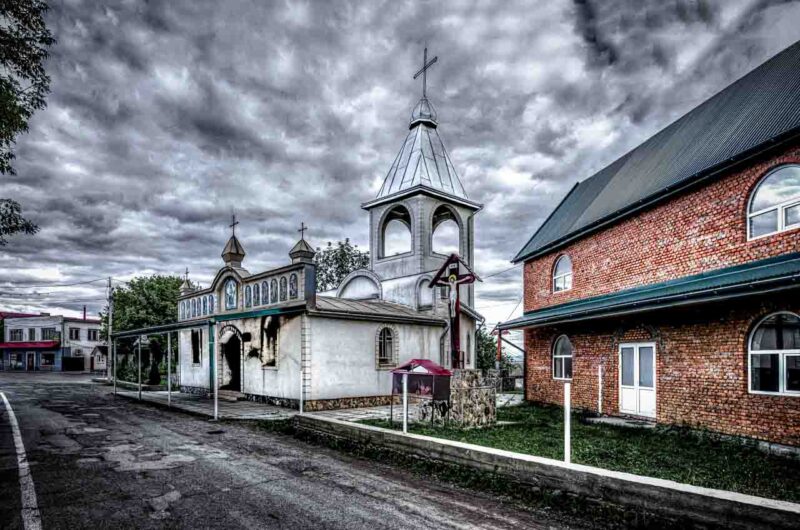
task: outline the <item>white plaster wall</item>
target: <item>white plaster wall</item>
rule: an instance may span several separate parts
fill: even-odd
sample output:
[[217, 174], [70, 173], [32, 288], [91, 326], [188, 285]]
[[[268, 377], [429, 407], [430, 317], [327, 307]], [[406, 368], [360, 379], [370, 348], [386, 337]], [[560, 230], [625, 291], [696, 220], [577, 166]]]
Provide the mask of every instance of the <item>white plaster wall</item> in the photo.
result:
[[281, 317], [281, 324], [279, 332], [279, 344], [276, 367], [263, 367], [261, 359], [248, 357], [247, 352], [253, 347], [261, 349], [260, 318], [254, 318], [236, 322], [243, 326], [242, 332], [250, 332], [253, 340], [245, 343], [245, 353], [243, 363], [243, 374], [242, 391], [246, 393], [280, 398], [299, 399], [300, 389], [300, 373], [299, 368], [301, 348], [301, 315], [291, 317]]
[[439, 361], [439, 339], [444, 327], [413, 325], [312, 317], [310, 319], [311, 339], [311, 361], [312, 379], [310, 395], [305, 396], [309, 400], [388, 395], [391, 391], [391, 374], [389, 369], [377, 369], [376, 364], [376, 333], [386, 324], [398, 331], [399, 345], [398, 360], [399, 364], [415, 358], [424, 358]]
[[210, 367], [208, 351], [208, 327], [202, 327], [203, 335], [201, 343], [201, 362], [198, 366], [192, 363], [191, 329], [183, 329], [178, 332], [179, 360], [179, 384], [183, 386], [189, 386], [209, 389], [209, 381]]

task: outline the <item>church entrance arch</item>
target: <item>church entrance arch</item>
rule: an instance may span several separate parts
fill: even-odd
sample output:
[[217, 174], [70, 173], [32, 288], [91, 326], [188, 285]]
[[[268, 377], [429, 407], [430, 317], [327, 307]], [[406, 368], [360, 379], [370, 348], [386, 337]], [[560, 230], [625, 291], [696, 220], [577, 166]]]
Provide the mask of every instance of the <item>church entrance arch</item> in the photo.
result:
[[220, 372], [221, 377], [219, 389], [240, 392], [242, 388], [241, 381], [241, 376], [242, 358], [243, 352], [242, 348], [243, 342], [241, 333], [235, 326], [227, 325], [220, 330], [220, 343], [221, 347]]

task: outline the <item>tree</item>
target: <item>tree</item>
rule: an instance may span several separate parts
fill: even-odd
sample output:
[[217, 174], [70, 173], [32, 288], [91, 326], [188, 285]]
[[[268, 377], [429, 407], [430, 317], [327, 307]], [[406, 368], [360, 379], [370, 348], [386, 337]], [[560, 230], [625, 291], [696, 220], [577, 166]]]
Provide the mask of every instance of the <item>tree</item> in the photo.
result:
[[48, 56], [48, 48], [56, 41], [44, 23], [44, 16], [48, 9], [47, 3], [40, 0], [0, 0], [0, 63], [3, 68], [0, 74], [0, 174], [15, 174], [10, 162], [15, 158], [12, 149], [16, 136], [28, 130], [28, 121], [35, 111], [44, 108], [46, 104], [45, 97], [49, 91], [50, 79], [44, 68], [44, 62]]
[[494, 369], [497, 353], [497, 347], [496, 338], [489, 334], [485, 326], [481, 326], [476, 333], [476, 368], [483, 370]]
[[6, 237], [18, 233], [23, 233], [31, 235], [35, 234], [39, 230], [38, 226], [22, 217], [20, 205], [15, 201], [8, 199], [0, 199], [0, 247], [7, 245], [8, 241]]
[[[38, 0], [0, 0], [0, 80], [0, 174], [15, 174], [11, 163], [14, 158], [13, 147], [17, 135], [28, 131], [28, 121], [36, 110], [44, 108], [46, 104], [45, 97], [49, 91], [50, 79], [44, 68], [44, 62], [48, 56], [48, 49], [55, 41], [45, 24], [44, 16], [49, 7], [45, 2]], [[0, 247], [7, 244], [6, 236], [21, 233], [32, 235], [38, 231], [37, 225], [21, 216], [20, 204], [10, 199], [0, 199]]]
[[[178, 276], [153, 275], [148, 277], [135, 277], [127, 285], [113, 288], [113, 301], [114, 305], [113, 324], [114, 332], [124, 331], [174, 323], [177, 319], [178, 298], [183, 279]], [[159, 369], [164, 349], [160, 336], [149, 337], [149, 344], [142, 347], [142, 361], [143, 373], [147, 373], [148, 384], [159, 384], [161, 379]], [[101, 312], [102, 337], [108, 340], [108, 307]], [[130, 341], [121, 341], [118, 345], [118, 353], [123, 354], [132, 353]]]
[[316, 269], [316, 282], [318, 291], [326, 291], [336, 288], [347, 275], [352, 271], [369, 267], [369, 252], [359, 250], [357, 245], [352, 245], [348, 238], [343, 242], [339, 241], [335, 247], [330, 241], [325, 249], [318, 249], [315, 257]]

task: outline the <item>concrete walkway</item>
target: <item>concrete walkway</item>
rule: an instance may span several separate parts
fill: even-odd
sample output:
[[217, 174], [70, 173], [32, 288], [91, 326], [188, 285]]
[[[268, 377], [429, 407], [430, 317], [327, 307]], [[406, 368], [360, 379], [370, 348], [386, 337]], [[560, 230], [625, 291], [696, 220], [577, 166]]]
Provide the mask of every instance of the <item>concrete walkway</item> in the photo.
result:
[[[220, 399], [218, 403], [219, 418], [231, 420], [282, 420], [287, 419], [298, 413], [294, 410], [247, 401], [231, 401]], [[213, 399], [192, 394], [173, 392], [171, 398], [171, 408], [202, 416], [213, 417]], [[159, 405], [164, 407], [168, 406], [168, 397], [166, 391], [153, 391], [149, 392], [142, 392], [142, 401]], [[116, 395], [129, 399], [138, 400], [138, 392], [118, 389]]]

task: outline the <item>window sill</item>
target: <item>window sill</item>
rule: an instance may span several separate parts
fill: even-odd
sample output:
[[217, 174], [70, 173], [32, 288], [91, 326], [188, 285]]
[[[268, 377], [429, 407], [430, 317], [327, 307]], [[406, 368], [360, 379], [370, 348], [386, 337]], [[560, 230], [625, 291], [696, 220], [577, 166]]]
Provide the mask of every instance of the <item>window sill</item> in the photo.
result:
[[395, 365], [378, 365], [376, 366], [376, 370], [383, 371], [388, 371], [393, 370], [397, 367], [396, 363]]
[[786, 391], [782, 392], [760, 391], [755, 391], [751, 390], [747, 392], [752, 395], [759, 395], [779, 397], [789, 397], [800, 398], [800, 391]]
[[552, 377], [552, 380], [557, 381], [567, 382], [571, 382], [572, 380], [572, 378], [564, 378]]
[[793, 225], [790, 227], [786, 228], [765, 234], [753, 237], [748, 235], [747, 241], [750, 242], [757, 241], [774, 236], [798, 230], [800, 230], [800, 225]]
[[276, 371], [278, 370], [278, 366], [277, 365], [273, 366], [270, 366], [262, 365], [262, 370], [269, 371]]

